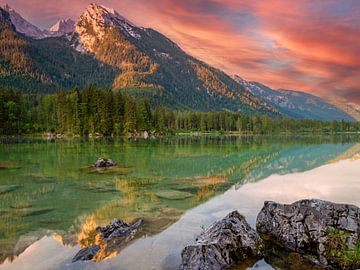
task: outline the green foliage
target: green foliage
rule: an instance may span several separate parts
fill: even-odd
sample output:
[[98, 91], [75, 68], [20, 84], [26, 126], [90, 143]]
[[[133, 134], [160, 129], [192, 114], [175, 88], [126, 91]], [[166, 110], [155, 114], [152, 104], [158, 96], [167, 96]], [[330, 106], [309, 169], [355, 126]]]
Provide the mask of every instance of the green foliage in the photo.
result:
[[230, 112], [194, 112], [174, 111], [166, 107], [151, 103], [151, 95], [145, 95], [139, 96], [131, 90], [127, 91], [103, 89], [91, 85], [81, 89], [76, 88], [70, 91], [60, 90], [52, 94], [25, 94], [10, 88], [0, 88], [0, 134], [15, 134], [47, 132], [76, 135], [82, 135], [97, 134], [105, 136], [118, 136], [145, 131], [155, 131], [165, 134], [171, 134], [185, 132], [218, 132], [222, 134], [233, 132], [244, 134], [272, 134], [283, 133], [287, 134], [310, 133], [360, 132], [360, 123], [340, 121], [324, 122], [312, 120], [292, 120], [288, 118], [272, 118], [266, 115], [252, 115]]
[[0, 18], [0, 85], [4, 86], [15, 87], [25, 92], [48, 92], [60, 88], [68, 89], [77, 86], [82, 87], [91, 83], [100, 86], [110, 86], [114, 80], [117, 68], [102, 63], [97, 60], [90, 54], [79, 53], [71, 47], [72, 42], [63, 37], [37, 40], [26, 37], [16, 32], [10, 22], [6, 20], [3, 14]]
[[78, 44], [76, 33], [70, 41], [65, 37], [55, 37], [38, 40], [28, 38], [16, 32], [8, 20], [3, 20], [3, 26], [0, 30], [0, 85], [15, 87], [27, 93], [50, 92], [60, 88], [68, 90], [77, 87], [83, 87], [89, 84], [93, 84], [99, 87], [111, 87], [119, 89], [144, 88], [153, 90], [149, 103], [169, 107], [173, 109], [188, 109], [200, 111], [219, 111], [228, 110], [236, 112], [249, 113], [259, 112], [274, 115], [279, 114], [276, 110], [252, 95], [224, 73], [188, 55], [166, 37], [151, 29], [136, 28], [136, 32], [140, 34], [141, 38], [137, 39], [130, 36], [120, 28], [112, 27], [107, 28], [103, 37], [100, 40], [91, 25], [83, 25], [89, 35], [96, 40], [94, 48], [90, 48], [92, 53], [85, 53], [79, 52], [74, 49]]
[[336, 264], [342, 269], [358, 269], [360, 266], [360, 241], [357, 242], [355, 248], [350, 248], [347, 240], [350, 236], [349, 232], [338, 229], [328, 232], [328, 238], [326, 244], [325, 254], [328, 259], [332, 262]]

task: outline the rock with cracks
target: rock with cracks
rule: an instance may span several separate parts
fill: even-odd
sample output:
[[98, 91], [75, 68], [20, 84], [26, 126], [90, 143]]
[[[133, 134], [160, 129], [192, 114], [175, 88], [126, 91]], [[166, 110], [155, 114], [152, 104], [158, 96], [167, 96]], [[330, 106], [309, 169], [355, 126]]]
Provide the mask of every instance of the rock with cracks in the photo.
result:
[[99, 246], [95, 245], [91, 245], [91, 246], [82, 249], [76, 254], [72, 260], [72, 262], [75, 262], [80, 260], [84, 261], [88, 260], [92, 260], [95, 255], [97, 254], [100, 249]]
[[107, 159], [99, 158], [93, 166], [95, 168], [103, 168], [114, 167], [116, 164], [116, 162], [110, 159]]
[[246, 221], [244, 217], [236, 211], [234, 211], [226, 216], [224, 219], [215, 223], [201, 233], [197, 239], [195, 244], [185, 247], [182, 252], [182, 263], [180, 267], [181, 270], [189, 269], [193, 270], [200, 269], [227, 269], [231, 266], [237, 264], [253, 259], [261, 258], [263, 255], [263, 243], [261, 239]]
[[135, 233], [137, 229], [141, 226], [143, 220], [139, 220], [133, 224], [130, 225], [125, 222], [124, 221], [115, 219], [108, 225], [104, 227], [98, 227], [97, 230], [99, 230], [104, 238], [109, 239], [117, 237], [121, 237], [128, 236]]
[[139, 227], [143, 224], [143, 220], [139, 220], [132, 224], [128, 224], [122, 220], [114, 219], [111, 223], [104, 227], [99, 227], [95, 229], [101, 234], [97, 245], [92, 245], [88, 247], [83, 248], [76, 254], [72, 260], [72, 262], [82, 260], [103, 259], [98, 255], [106, 256], [115, 252], [119, 252], [138, 235]]
[[268, 240], [290, 252], [296, 252], [302, 255], [314, 263], [325, 266], [331, 266], [337, 269], [356, 269], [360, 267], [360, 209], [354, 205], [339, 204], [318, 200], [302, 200], [289, 205], [280, 204], [273, 202], [265, 202], [264, 206], [259, 214], [257, 218], [257, 230], [265, 240]]

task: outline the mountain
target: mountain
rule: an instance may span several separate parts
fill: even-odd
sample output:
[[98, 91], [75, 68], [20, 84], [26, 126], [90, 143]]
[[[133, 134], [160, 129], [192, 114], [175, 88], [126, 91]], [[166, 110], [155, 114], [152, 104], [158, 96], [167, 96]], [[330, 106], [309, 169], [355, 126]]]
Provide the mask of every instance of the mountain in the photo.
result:
[[0, 85], [16, 87], [26, 92], [46, 91], [50, 92], [60, 88], [68, 89], [93, 84], [102, 87], [111, 87], [137, 96], [148, 97], [152, 103], [164, 105], [176, 109], [185, 109], [205, 111], [213, 111], [226, 110], [253, 113], [258, 112], [274, 116], [283, 115], [297, 119], [336, 120], [349, 120], [360, 119], [360, 112], [349, 105], [341, 106], [336, 102], [330, 102], [303, 92], [284, 90], [275, 90], [256, 82], [248, 82], [237, 76], [231, 78], [223, 72], [185, 53], [177, 44], [153, 29], [140, 27], [128, 20], [113, 9], [92, 3], [88, 6], [74, 23], [71, 19], [61, 20], [48, 30], [41, 30], [27, 21], [18, 13], [7, 5], [1, 10], [0, 47]]
[[327, 101], [316, 96], [304, 92], [288, 90], [274, 90], [260, 83], [256, 82], [247, 81], [236, 75], [233, 77], [238, 83], [247, 89], [255, 96], [276, 108], [280, 112], [285, 115], [292, 118], [299, 119], [329, 120], [341, 120], [354, 121], [355, 117]]
[[69, 19], [60, 20], [54, 25], [50, 28], [50, 32], [54, 35], [63, 35], [68, 34], [73, 32], [75, 28], [75, 22], [72, 20], [68, 18]]
[[4, 10], [8, 12], [10, 16], [10, 20], [15, 27], [16, 31], [34, 39], [43, 39], [49, 37], [56, 37], [64, 35], [73, 32], [75, 27], [75, 22], [70, 19], [60, 20], [53, 26], [48, 30], [42, 30], [32, 24], [22, 17], [16, 10], [12, 8], [7, 4], [4, 6]]
[[9, 13], [12, 24], [15, 26], [16, 30], [17, 31], [26, 35], [33, 38], [44, 38], [47, 36], [45, 31], [41, 30], [37, 27], [33, 25], [26, 20], [18, 13], [12, 8], [7, 4], [4, 6], [4, 10], [8, 12]]
[[68, 89], [77, 85], [84, 85], [91, 83], [102, 86], [111, 85], [116, 71], [111, 67], [94, 59], [92, 55], [79, 53], [72, 48], [72, 44], [66, 37], [55, 37], [40, 39], [35, 39], [27, 37], [21, 33], [17, 32], [15, 27], [12, 23], [10, 14], [0, 7], [0, 85], [14, 87], [29, 92], [46, 91], [48, 92], [58, 88], [63, 88]]
[[360, 121], [360, 106], [356, 104], [352, 103], [347, 103], [343, 101], [340, 101], [336, 99], [328, 99], [327, 101], [331, 104], [335, 106], [339, 109], [345, 112], [357, 121]]
[[16, 86], [24, 91], [52, 91], [59, 88], [67, 88], [93, 83], [100, 86], [111, 86], [116, 89], [131, 90], [142, 94], [149, 94], [153, 99], [161, 100], [167, 105], [174, 107], [205, 111], [224, 110], [239, 111], [251, 113], [258, 112], [273, 115], [278, 115], [277, 110], [252, 94], [223, 72], [208, 65], [187, 54], [176, 44], [160, 33], [150, 28], [139, 27], [129, 21], [114, 10], [97, 4], [90, 4], [77, 20], [74, 32], [61, 37], [33, 38], [26, 33], [20, 34], [13, 21], [4, 28], [0, 28], [0, 53], [1, 57], [0, 74], [0, 85]]

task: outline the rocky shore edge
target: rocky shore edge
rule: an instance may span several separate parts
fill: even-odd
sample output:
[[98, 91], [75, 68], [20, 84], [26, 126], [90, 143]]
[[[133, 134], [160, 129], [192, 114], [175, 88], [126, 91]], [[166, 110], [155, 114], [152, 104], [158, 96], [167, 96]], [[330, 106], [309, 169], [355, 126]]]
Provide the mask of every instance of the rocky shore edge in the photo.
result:
[[[338, 204], [326, 201], [312, 199], [314, 200], [303, 200], [290, 204], [281, 204], [274, 202], [266, 201], [256, 220], [256, 230], [250, 227], [244, 216], [236, 211], [232, 212], [221, 220], [216, 222], [202, 231], [193, 244], [185, 247], [182, 252], [182, 262], [179, 270], [222, 269], [228, 269], [235, 266], [249, 267], [260, 259], [264, 259], [278, 269], [360, 269], [360, 209], [356, 206], [344, 204]], [[287, 258], [285, 263], [278, 260], [281, 256]]]
[[[244, 269], [253, 266], [262, 259], [276, 269], [291, 270], [317, 270], [326, 269], [330, 270], [341, 269], [355, 270], [360, 268], [360, 209], [356, 206], [313, 199], [311, 200], [302, 200], [289, 204], [282, 204], [270, 201], [265, 201], [263, 207], [257, 216], [255, 229], [250, 226], [243, 215], [236, 211], [231, 212], [221, 220], [217, 221], [207, 228], [203, 228], [201, 233], [197, 236], [193, 244], [187, 246], [182, 250], [180, 270], [197, 270]], [[87, 260], [96, 260], [98, 255], [116, 249], [120, 250], [139, 236], [142, 229], [143, 221], [138, 220], [132, 224], [128, 224], [123, 221], [115, 219], [108, 226], [96, 228], [100, 233], [99, 244], [90, 246], [82, 249], [75, 255], [72, 261]]]

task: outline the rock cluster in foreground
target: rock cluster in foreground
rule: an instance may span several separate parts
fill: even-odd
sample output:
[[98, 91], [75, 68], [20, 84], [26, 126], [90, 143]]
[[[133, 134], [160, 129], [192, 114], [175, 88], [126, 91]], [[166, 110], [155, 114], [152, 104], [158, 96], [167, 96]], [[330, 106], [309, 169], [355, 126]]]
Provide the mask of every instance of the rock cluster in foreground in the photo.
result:
[[207, 229], [203, 231], [197, 239], [195, 244], [186, 247], [182, 252], [182, 264], [179, 268], [183, 270], [188, 269], [225, 269], [234, 264], [240, 263], [252, 258], [261, 258], [263, 255], [263, 243], [261, 239], [245, 220], [245, 218], [236, 211], [234, 211], [226, 216], [224, 219], [215, 223]]
[[[182, 259], [181, 270], [200, 269], [227, 269], [236, 264], [262, 258], [269, 262], [275, 262], [279, 265], [283, 264], [287, 265], [286, 269], [328, 269], [360, 269], [360, 209], [353, 205], [339, 204], [318, 200], [302, 200], [289, 205], [280, 204], [273, 202], [265, 202], [264, 206], [258, 216], [256, 225], [258, 234], [249, 226], [244, 217], [236, 211], [231, 213], [222, 220], [217, 222], [201, 233], [195, 244], [185, 247], [182, 253]], [[280, 262], [278, 258], [287, 258], [288, 262]]]

